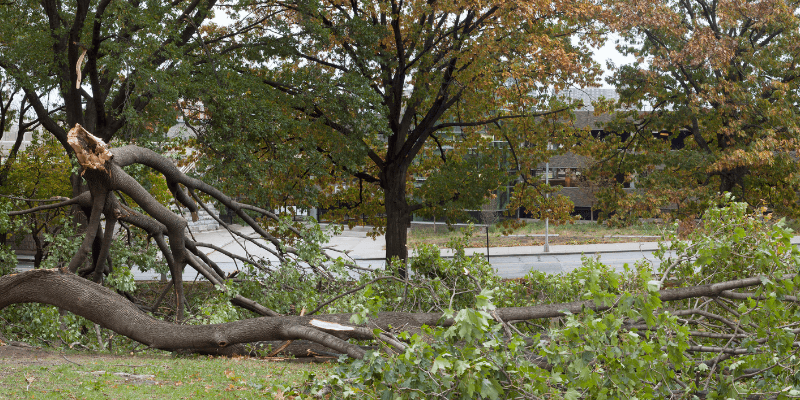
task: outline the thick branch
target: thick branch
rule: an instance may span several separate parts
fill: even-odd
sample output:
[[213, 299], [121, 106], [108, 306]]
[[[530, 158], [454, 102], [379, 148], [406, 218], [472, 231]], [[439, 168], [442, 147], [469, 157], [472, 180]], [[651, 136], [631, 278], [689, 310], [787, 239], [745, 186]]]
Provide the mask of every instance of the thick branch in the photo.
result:
[[[188, 349], [192, 350], [219, 349], [233, 344], [272, 340], [308, 339], [355, 357], [362, 357], [363, 353], [329, 335], [313, 332], [321, 330], [331, 331], [330, 326], [320, 322], [333, 323], [333, 329], [338, 337], [362, 338], [364, 332], [349, 325], [350, 314], [335, 314], [318, 316], [316, 322], [312, 322], [313, 316], [290, 316], [257, 318], [217, 325], [195, 326], [177, 325], [154, 319], [144, 314], [134, 305], [121, 296], [104, 287], [73, 275], [54, 270], [32, 270], [22, 273], [0, 277], [0, 309], [11, 304], [33, 302], [55, 305], [82, 316], [109, 329], [155, 348], [167, 350]], [[597, 305], [592, 301], [496, 309], [496, 316], [504, 321], [559, 317], [566, 311], [578, 313], [587, 308], [598, 310], [609, 309], [611, 305]], [[450, 326], [453, 321], [442, 319], [442, 313], [420, 313], [380, 312], [371, 319], [370, 324], [385, 330], [391, 327], [398, 329], [428, 325]], [[659, 295], [664, 302], [703, 296], [716, 296], [725, 290], [759, 285], [763, 282], [760, 277], [756, 277], [700, 286], [659, 291]], [[788, 275], [785, 279], [791, 279], [795, 275]]]
[[[257, 318], [221, 324], [193, 326], [189, 325], [178, 325], [155, 319], [141, 312], [137, 306], [107, 288], [74, 275], [52, 270], [32, 270], [22, 273], [0, 277], [0, 309], [12, 304], [33, 302], [55, 305], [82, 316], [104, 327], [154, 348], [165, 350], [196, 350], [215, 351], [235, 344], [274, 340], [306, 339], [311, 340], [355, 358], [363, 358], [364, 352], [360, 348], [328, 333], [329, 329], [319, 329], [312, 324], [313, 317], [301, 317]], [[348, 332], [356, 333], [354, 328], [346, 326], [349, 315], [327, 315], [325, 321], [342, 327], [336, 333], [346, 336]]]

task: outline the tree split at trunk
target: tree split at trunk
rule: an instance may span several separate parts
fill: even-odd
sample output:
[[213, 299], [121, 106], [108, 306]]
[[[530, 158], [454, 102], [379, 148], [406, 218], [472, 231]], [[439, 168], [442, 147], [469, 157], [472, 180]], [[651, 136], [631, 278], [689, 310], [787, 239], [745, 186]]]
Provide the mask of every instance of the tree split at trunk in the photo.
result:
[[[182, 173], [171, 160], [149, 149], [130, 145], [111, 150], [104, 142], [77, 124], [69, 133], [68, 140], [82, 168], [81, 173], [88, 186], [88, 190], [70, 199], [25, 210], [10, 212], [11, 216], [75, 205], [82, 207], [88, 218], [86, 234], [78, 250], [62, 271], [74, 273], [100, 283], [112, 268], [108, 259], [115, 228], [120, 223], [129, 224], [142, 229], [156, 242], [169, 268], [176, 298], [178, 320], [182, 319], [184, 299], [182, 273], [188, 265], [214, 285], [222, 285], [227, 278], [222, 270], [200, 249], [211, 248], [236, 259], [236, 256], [210, 244], [197, 242], [187, 235], [187, 221], [160, 203], [137, 181], [124, 171], [123, 167], [138, 164], [150, 167], [165, 177], [169, 189], [175, 200], [194, 214], [202, 207], [208, 208], [198, 194], [209, 196], [231, 210], [256, 232], [258, 239], [232, 231], [228, 225], [217, 219], [236, 239], [249, 242], [272, 254], [281, 263], [291, 261], [324, 276], [328, 274], [324, 263], [332, 259], [321, 251], [315, 252], [315, 257], [304, 258], [297, 248], [287, 245], [267, 231], [248, 212], [282, 223], [280, 218], [270, 211], [237, 202], [210, 185]], [[276, 317], [278, 313], [250, 299], [237, 295], [232, 298], [232, 303], [261, 315]], [[267, 260], [241, 259], [266, 272], [270, 272], [276, 267]], [[145, 213], [140, 212], [124, 202], [121, 193], [134, 201]], [[305, 238], [297, 228], [286, 226], [287, 231], [301, 240]], [[360, 268], [353, 264], [345, 262], [349, 267]], [[91, 252], [92, 260], [86, 260]]]

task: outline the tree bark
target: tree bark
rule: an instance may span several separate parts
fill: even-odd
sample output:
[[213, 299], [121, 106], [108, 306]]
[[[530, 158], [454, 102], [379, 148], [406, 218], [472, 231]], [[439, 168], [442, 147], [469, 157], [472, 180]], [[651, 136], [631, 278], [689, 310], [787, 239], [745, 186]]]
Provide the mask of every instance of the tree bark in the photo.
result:
[[[155, 319], [145, 314], [134, 304], [115, 292], [98, 284], [71, 274], [55, 270], [38, 269], [0, 277], [0, 309], [12, 304], [23, 303], [38, 303], [54, 305], [81, 316], [106, 328], [156, 349], [177, 351], [184, 350], [220, 354], [228, 352], [227, 348], [236, 344], [278, 340], [309, 340], [323, 345], [337, 352], [357, 358], [363, 357], [364, 350], [343, 340], [349, 338], [367, 340], [374, 339], [371, 329], [349, 325], [350, 314], [332, 314], [316, 316], [295, 316], [263, 317], [212, 325], [179, 325]], [[567, 312], [577, 314], [589, 309], [600, 311], [614, 308], [618, 302], [600, 304], [590, 301], [495, 309], [494, 315], [503, 321], [541, 319], [565, 316]], [[377, 327], [387, 331], [393, 328], [406, 329], [424, 326], [451, 326], [454, 320], [443, 318], [442, 313], [379, 312], [370, 319], [368, 328]], [[662, 301], [677, 301], [691, 298], [725, 296], [732, 290], [763, 284], [761, 276], [692, 287], [661, 290], [658, 295]], [[782, 279], [793, 279], [794, 275], [786, 275]]]
[[[386, 231], [385, 235], [386, 247], [386, 257], [387, 263], [395, 259], [399, 259], [404, 264], [408, 257], [407, 238], [408, 232], [408, 228], [411, 218], [410, 208], [406, 198], [406, 169], [392, 169], [388, 168], [381, 179], [385, 182], [384, 193], [384, 198], [386, 217]], [[400, 274], [405, 277], [405, 269], [403, 269]]]
[[[748, 168], [741, 166], [723, 170], [719, 172], [720, 178], [720, 193], [730, 192], [742, 196], [745, 189], [744, 177], [748, 174]], [[738, 187], [742, 193], [734, 192]]]
[[[235, 344], [274, 340], [305, 339], [320, 343], [338, 352], [359, 358], [365, 353], [358, 347], [338, 338], [327, 331], [312, 326], [312, 320], [323, 318], [327, 322], [348, 324], [349, 314], [320, 317], [263, 317], [221, 324], [196, 326], [175, 324], [155, 319], [141, 312], [137, 306], [118, 294], [98, 284], [74, 275], [54, 270], [43, 270], [39, 269], [0, 277], [0, 309], [12, 304], [33, 302], [54, 305], [81, 316], [106, 328], [156, 349], [169, 350], [185, 350], [213, 352]], [[364, 338], [364, 334], [354, 336]]]

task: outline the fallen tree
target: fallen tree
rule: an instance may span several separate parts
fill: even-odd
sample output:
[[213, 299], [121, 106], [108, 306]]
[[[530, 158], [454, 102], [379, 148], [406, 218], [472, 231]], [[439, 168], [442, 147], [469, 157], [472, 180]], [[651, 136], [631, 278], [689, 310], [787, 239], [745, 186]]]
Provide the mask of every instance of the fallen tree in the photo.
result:
[[[205, 183], [182, 173], [171, 160], [151, 150], [135, 146], [124, 146], [111, 151], [103, 141], [77, 125], [69, 132], [68, 140], [82, 168], [82, 174], [90, 189], [70, 199], [25, 210], [9, 212], [10, 216], [75, 205], [87, 210], [88, 220], [85, 236], [78, 250], [63, 270], [100, 282], [111, 272], [107, 261], [117, 224], [121, 222], [140, 228], [155, 240], [169, 267], [176, 298], [178, 320], [182, 319], [184, 300], [182, 274], [188, 264], [214, 285], [221, 285], [226, 279], [224, 272], [200, 250], [204, 247], [225, 252], [212, 244], [195, 242], [187, 233], [187, 221], [160, 203], [138, 182], [122, 169], [128, 165], [139, 164], [152, 168], [166, 178], [167, 185], [175, 199], [195, 214], [200, 207], [208, 208], [195, 191], [201, 192], [220, 202], [235, 213], [259, 235], [259, 240], [239, 234], [237, 238], [254, 244], [268, 251], [282, 263], [291, 260], [304, 265], [319, 274], [326, 275], [323, 261], [331, 259], [318, 248], [312, 253], [314, 258], [303, 258], [298, 249], [283, 243], [264, 229], [247, 211], [256, 213], [279, 223], [283, 223], [277, 215], [264, 209], [239, 203]], [[234, 296], [231, 300], [234, 304], [262, 315], [275, 316], [280, 314], [243, 296]], [[123, 194], [132, 199], [146, 214], [140, 212], [119, 199]], [[254, 259], [245, 260], [267, 272], [274, 267]], [[302, 239], [304, 235], [295, 228], [285, 224], [285, 228]], [[91, 252], [92, 260], [86, 260]], [[217, 219], [224, 227], [228, 225]]]
[[[362, 358], [365, 350], [345, 340], [350, 339], [374, 340], [381, 339], [402, 349], [404, 345], [398, 341], [374, 335], [373, 327], [389, 333], [427, 326], [451, 326], [455, 321], [442, 313], [380, 312], [370, 318], [368, 324], [359, 326], [351, 323], [352, 313], [320, 315], [263, 317], [212, 325], [181, 325], [156, 319], [148, 315], [126, 298], [103, 286], [67, 272], [56, 270], [33, 270], [0, 277], [0, 309], [12, 304], [25, 303], [38, 303], [54, 305], [86, 318], [106, 328], [156, 349], [167, 350], [187, 350], [225, 354], [224, 348], [237, 344], [281, 340], [309, 340], [354, 358]], [[612, 300], [600, 301], [593, 300], [522, 307], [497, 308], [491, 315], [500, 323], [562, 317], [587, 311], [600, 312], [616, 307], [624, 295]], [[734, 290], [764, 285], [766, 277], [753, 277], [699, 286], [662, 290], [655, 293], [659, 300], [665, 302], [701, 299], [763, 300], [763, 295], [750, 292], [738, 292]], [[714, 314], [701, 307], [673, 310], [670, 314], [685, 317], [694, 315], [727, 324], [731, 323], [723, 317]], [[744, 327], [733, 324], [734, 335], [692, 332], [695, 336], [738, 340], [753, 339]], [[722, 347], [695, 346], [688, 351], [730, 354], [746, 354], [747, 350], [736, 346]], [[625, 329], [649, 329], [647, 324], [629, 324]], [[799, 303], [796, 296], [784, 296], [782, 300], [791, 303]], [[791, 281], [797, 275], [787, 275], [782, 280]], [[800, 334], [800, 329], [792, 329], [793, 334]]]
[[[424, 394], [445, 399], [455, 388], [450, 378], [474, 369], [457, 367], [454, 358], [496, 374], [519, 365], [528, 365], [523, 379], [547, 380], [547, 390], [565, 393], [578, 385], [633, 387], [620, 398], [651, 389], [667, 396], [709, 393], [716, 384], [752, 393], [761, 382], [771, 395], [780, 391], [769, 384], [771, 377], [789, 377], [800, 371], [797, 363], [800, 327], [797, 292], [800, 280], [794, 273], [800, 260], [800, 251], [790, 243], [791, 231], [763, 216], [763, 209], [746, 216], [746, 205], [737, 204], [709, 211], [691, 242], [672, 241], [673, 256], [661, 255], [660, 278], [652, 278], [650, 267], [641, 267], [637, 274], [619, 275], [590, 260], [576, 274], [554, 277], [532, 274], [522, 281], [501, 282], [481, 257], [466, 257], [461, 247], [452, 260], [443, 260], [436, 248], [422, 248], [408, 265], [388, 266], [387, 277], [370, 270], [357, 279], [343, 279], [355, 266], [335, 271], [319, 246], [308, 252], [302, 231], [284, 224], [296, 244], [290, 247], [264, 229], [250, 212], [280, 224], [281, 219], [266, 210], [238, 203], [203, 182], [180, 172], [168, 158], [134, 145], [111, 149], [77, 125], [69, 138], [90, 190], [56, 203], [10, 213], [14, 215], [76, 204], [88, 211], [87, 233], [71, 260], [60, 269], [31, 271], [0, 277], [0, 309], [16, 303], [52, 304], [154, 349], [222, 354], [242, 354], [249, 351], [243, 344], [276, 341], [277, 351], [286, 351], [289, 341], [306, 340], [322, 348], [321, 352], [377, 363], [375, 348], [383, 349], [382, 354], [402, 353], [404, 358], [418, 363], [397, 371], [416, 371], [430, 377], [439, 367], [448, 371], [431, 378], [438, 386], [425, 389], [427, 383], [414, 382]], [[185, 268], [193, 268], [225, 292], [234, 277], [225, 275], [200, 249], [222, 250], [218, 246], [197, 242], [185, 231], [186, 221], [159, 203], [122, 169], [133, 164], [146, 165], [164, 176], [173, 196], [192, 211], [204, 206], [203, 195], [230, 207], [259, 236], [233, 235], [270, 251], [279, 262], [331, 281], [345, 282], [332, 296], [303, 304], [317, 306], [306, 315], [283, 315], [237, 292], [228, 293], [232, 303], [264, 316], [217, 324], [191, 325], [169, 322], [146, 314], [157, 307], [144, 307], [100, 284], [113, 267], [107, 260], [116, 223], [139, 227], [156, 241], [170, 269], [178, 316], [184, 301], [180, 276]], [[509, 376], [495, 376], [486, 398], [499, 389], [513, 391], [519, 382]], [[579, 382], [568, 386], [541, 377], [542, 371]], [[314, 314], [356, 295], [356, 303], [341, 302], [338, 313]], [[279, 266], [251, 260], [256, 269], [274, 272]], [[360, 380], [376, 370], [353, 364]], [[402, 279], [393, 274], [390, 268], [406, 268], [413, 273]], [[351, 340], [370, 341], [381, 347], [358, 345]], [[380, 364], [380, 374], [392, 369], [389, 363]], [[499, 307], [495, 308], [487, 299], [494, 293]], [[144, 213], [123, 201], [131, 198]], [[494, 358], [510, 353], [502, 363]], [[615, 382], [623, 374], [629, 383]], [[405, 387], [391, 387], [395, 391], [412, 390]], [[660, 289], [665, 282], [676, 288]], [[377, 387], [383, 383], [362, 381]]]

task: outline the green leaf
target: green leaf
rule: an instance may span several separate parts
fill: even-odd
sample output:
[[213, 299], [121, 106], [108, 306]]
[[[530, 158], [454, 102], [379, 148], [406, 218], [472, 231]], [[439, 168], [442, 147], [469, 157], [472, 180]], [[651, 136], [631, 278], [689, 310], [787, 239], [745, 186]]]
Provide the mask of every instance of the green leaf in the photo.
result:
[[580, 393], [575, 389], [571, 388], [566, 391], [563, 398], [566, 400], [576, 400], [580, 398]]

